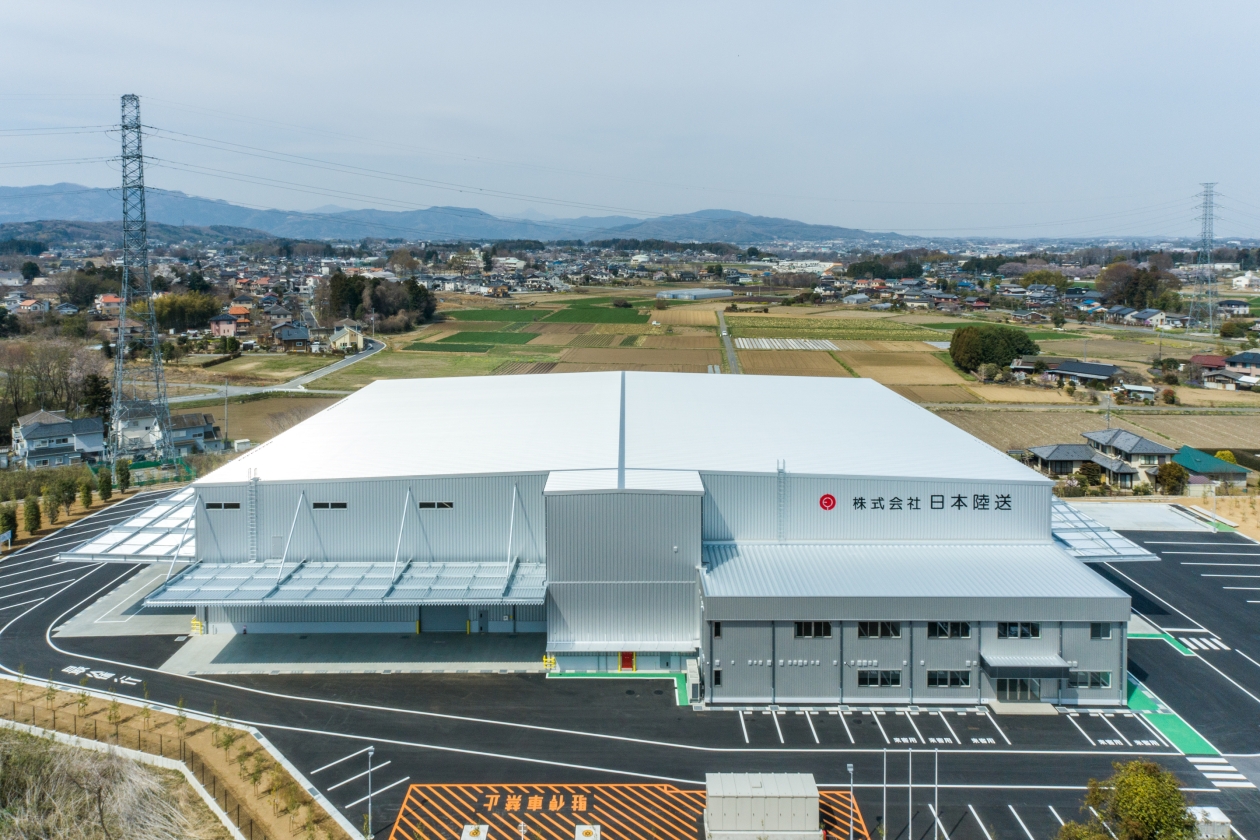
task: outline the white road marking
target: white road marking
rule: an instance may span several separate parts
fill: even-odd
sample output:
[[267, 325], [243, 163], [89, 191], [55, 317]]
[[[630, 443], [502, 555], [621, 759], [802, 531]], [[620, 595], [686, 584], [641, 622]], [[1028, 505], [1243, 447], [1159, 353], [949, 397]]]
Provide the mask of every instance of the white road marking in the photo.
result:
[[983, 822], [980, 818], [971, 804], [968, 804], [968, 809], [979, 826], [986, 839], [987, 840], [992, 840], [992, 838]]
[[1186, 566], [1206, 566], [1260, 568], [1260, 564], [1252, 563], [1236, 563], [1214, 562], [1190, 562], [1180, 561], [1179, 564]]
[[771, 716], [780, 742], [781, 744], [785, 743], [783, 735], [778, 718], [779, 718], [778, 712], [771, 712]]
[[1176, 747], [1155, 728], [1150, 724], [1145, 715], [1140, 713], [1135, 716], [1156, 738], [1160, 745]]
[[1211, 632], [1196, 620], [1126, 574], [1117, 569], [1113, 563], [1104, 563], [1105, 566], [1114, 573], [1123, 578], [1155, 599], [1166, 605], [1175, 612], [1188, 620], [1198, 626], [1189, 630], [1192, 632]]
[[1179, 555], [1216, 556], [1260, 556], [1260, 553], [1254, 552], [1234, 552], [1212, 551], [1165, 551], [1160, 554]]
[[1116, 835], [1105, 822], [1094, 808], [1091, 806], [1088, 808], [1098, 822], [1103, 825], [1108, 834], [1115, 840], [1116, 840]]
[[1231, 831], [1241, 840], [1247, 840], [1231, 823]]
[[891, 743], [887, 734], [882, 726], [882, 724], [879, 720], [879, 716], [874, 712], [870, 712], [879, 729], [887, 745]]
[[46, 598], [39, 598], [0, 607], [0, 611], [6, 610], [30, 604], [38, 604], [48, 599]]
[[856, 744], [846, 719], [845, 718], [845, 712], [841, 711], [839, 715], [840, 718], [851, 744]]
[[816, 730], [812, 721], [812, 712], [806, 710], [805, 717], [809, 726], [811, 733], [816, 744], [820, 743]]
[[1012, 805], [1008, 804], [1008, 807], [1027, 836], [1029, 840], [1036, 840], [1018, 813]]
[[382, 793], [408, 781], [410, 777], [407, 776], [380, 789], [375, 791], [369, 796], [365, 796], [354, 802], [348, 804], [343, 808], [347, 809], [366, 801], [370, 798], [374, 798]]
[[72, 585], [82, 578], [74, 578], [74, 579], [58, 581], [50, 584], [14, 593], [0, 597], [0, 600], [16, 597], [47, 589], [54, 588], [63, 584]]
[[1246, 776], [1240, 773], [1216, 772], [1204, 772], [1203, 775], [1210, 780], [1247, 780]]
[[1007, 744], [1008, 746], [1012, 743], [1001, 728], [997, 723], [992, 712], [985, 715]]
[[1079, 725], [1076, 721], [1074, 715], [1065, 715], [1074, 727], [1075, 726], [1082, 735], [1092, 746], [1096, 746], [1095, 742]]
[[1102, 719], [1124, 742], [1126, 746], [1132, 746], [1132, 743], [1118, 730], [1112, 722], [1109, 715], [1099, 715]]
[[1241, 651], [1242, 650], [1234, 650], [1254, 665], [1260, 667], [1260, 663], [1253, 659], [1249, 656]]
[[1065, 824], [1064, 820], [1062, 819], [1053, 806], [1048, 806], [1049, 810], [1061, 826]]
[[388, 760], [371, 768], [371, 770], [365, 770], [353, 776], [343, 780], [326, 788], [326, 792], [330, 792], [339, 788], [351, 782], [366, 776], [371, 772], [379, 771], [393, 762]]
[[960, 744], [962, 743], [942, 712], [938, 711], [936, 714], [938, 715], [954, 739], [956, 744]]
[[941, 821], [940, 817], [934, 806], [929, 804], [928, 807], [934, 818], [936, 824], [944, 836], [946, 840], [951, 840], [950, 835]]
[[926, 743], [926, 742], [921, 733], [908, 711], [903, 710], [902, 714], [904, 714], [914, 730], [918, 738], [920, 743]]
[[327, 764], [319, 768], [312, 771], [309, 775], [314, 775], [352, 758], [366, 753], [369, 748], [364, 748]]
[[743, 710], [739, 710], [738, 713], [739, 720], [744, 739], [746, 744], [750, 743], [749, 738], [744, 719], [744, 714]]

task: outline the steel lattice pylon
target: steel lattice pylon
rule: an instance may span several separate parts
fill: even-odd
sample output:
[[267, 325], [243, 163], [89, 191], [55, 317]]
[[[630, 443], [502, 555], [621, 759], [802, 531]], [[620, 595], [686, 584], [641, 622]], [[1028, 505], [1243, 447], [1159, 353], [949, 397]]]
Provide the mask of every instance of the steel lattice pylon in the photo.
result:
[[1200, 184], [1203, 188], [1201, 210], [1201, 240], [1199, 246], [1196, 275], [1193, 281], [1192, 297], [1188, 314], [1190, 318], [1197, 320], [1199, 324], [1205, 326], [1209, 334], [1215, 334], [1217, 327], [1217, 316], [1216, 295], [1214, 282], [1212, 253], [1214, 248], [1214, 192], [1215, 182]]
[[[109, 435], [108, 457], [114, 472], [120, 459], [139, 459], [172, 460], [174, 452], [170, 436], [170, 420], [160, 343], [154, 308], [148, 250], [143, 169], [142, 132], [138, 95], [123, 95], [121, 102], [122, 236], [123, 241], [121, 299], [119, 314]], [[149, 353], [149, 364], [145, 370], [127, 369], [128, 349], [137, 342]], [[128, 315], [134, 305], [143, 305], [141, 335], [132, 338], [127, 335]]]

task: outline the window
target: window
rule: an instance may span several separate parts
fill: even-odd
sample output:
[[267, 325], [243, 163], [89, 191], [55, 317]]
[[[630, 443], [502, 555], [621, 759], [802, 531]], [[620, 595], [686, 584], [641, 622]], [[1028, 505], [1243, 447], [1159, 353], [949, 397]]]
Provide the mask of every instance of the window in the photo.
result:
[[453, 502], [442, 502], [422, 501], [418, 503], [418, 508], [423, 510], [426, 509], [453, 509]]
[[876, 688], [899, 687], [901, 683], [901, 672], [894, 670], [859, 670], [858, 675], [858, 687]]
[[1090, 624], [1090, 638], [1094, 640], [1106, 640], [1112, 638], [1112, 629], [1110, 623], [1096, 623]]
[[823, 621], [799, 621], [795, 623], [795, 638], [830, 638], [832, 634], [831, 622]]
[[969, 622], [928, 622], [928, 638], [971, 638]]
[[1069, 673], [1068, 686], [1074, 688], [1111, 688], [1111, 671], [1075, 671]]
[[722, 623], [719, 621], [715, 621], [712, 625], [714, 638], [721, 638], [722, 634]]
[[720, 687], [722, 684], [722, 671], [719, 669], [715, 669], [713, 672], [713, 683], [714, 687]]
[[204, 505], [207, 510], [240, 510], [240, 503], [234, 502], [209, 502]]
[[901, 638], [901, 623], [897, 621], [889, 622], [860, 622], [858, 624], [858, 638]]
[[970, 683], [970, 671], [950, 671], [941, 670], [927, 672], [927, 681], [928, 687], [936, 687], [940, 688], [951, 687], [968, 687]]
[[312, 505], [313, 509], [321, 510], [322, 509], [327, 509], [342, 510], [347, 509], [347, 502], [314, 502]]
[[999, 622], [997, 626], [997, 634], [999, 639], [1031, 639], [1040, 638], [1040, 624], [1035, 622]]

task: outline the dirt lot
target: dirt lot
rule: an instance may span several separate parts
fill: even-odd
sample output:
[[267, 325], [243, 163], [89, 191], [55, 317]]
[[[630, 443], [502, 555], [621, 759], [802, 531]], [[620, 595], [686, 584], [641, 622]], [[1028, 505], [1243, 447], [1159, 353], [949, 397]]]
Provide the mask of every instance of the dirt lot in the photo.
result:
[[860, 376], [870, 378], [886, 385], [962, 385], [964, 379], [931, 354], [922, 353], [845, 352], [839, 355]]
[[[1081, 432], [1106, 429], [1106, 418], [1101, 412], [1093, 411], [984, 410], [938, 409], [935, 414], [1001, 450], [1061, 443], [1084, 443]], [[1133, 425], [1112, 413], [1112, 427], [1124, 428], [1171, 446], [1171, 442]]]
[[1144, 414], [1133, 416], [1133, 422], [1153, 432], [1176, 440], [1180, 443], [1192, 446], [1226, 446], [1260, 450], [1260, 415], [1186, 415]]
[[717, 317], [714, 309], [672, 308], [665, 310], [652, 310], [650, 320], [666, 325], [717, 326]]
[[705, 335], [696, 335], [644, 336], [640, 347], [653, 349], [720, 349], [721, 345], [718, 337], [711, 334]]
[[[1188, 406], [1214, 406], [1226, 407], [1237, 406], [1260, 407], [1260, 392], [1252, 391], [1230, 391], [1217, 389], [1176, 387], [1175, 391], [1181, 404]], [[1255, 420], [1260, 425], [1260, 417]]]
[[[1038, 342], [1043, 355], [1081, 359], [1087, 351], [1090, 360], [1108, 360], [1146, 363], [1160, 351], [1156, 342], [1098, 338], [1092, 337], [1088, 340], [1054, 340]], [[1163, 356], [1187, 357], [1197, 352], [1202, 352], [1206, 346], [1194, 345], [1184, 342], [1172, 342], [1165, 340], [1163, 344]]]
[[707, 373], [707, 365], [687, 364], [649, 364], [627, 363], [574, 363], [560, 362], [552, 369], [552, 373], [585, 372], [612, 371], [646, 371], [692, 373]]
[[1027, 386], [971, 383], [966, 387], [987, 402], [1021, 404], [1071, 404], [1075, 401], [1060, 390]]
[[[270, 439], [283, 430], [339, 401], [340, 397], [297, 397], [280, 396], [230, 405], [227, 416], [228, 422], [227, 432], [232, 439], [247, 439], [254, 443]], [[197, 408], [192, 411], [213, 414], [217, 425], [222, 429], [224, 425], [224, 406], [220, 403], [213, 406]]]
[[739, 350], [737, 354], [742, 371], [749, 374], [823, 376], [847, 377], [851, 375], [828, 353], [820, 351], [766, 350]]
[[954, 385], [898, 385], [890, 387], [893, 391], [917, 403], [979, 403], [983, 401], [973, 393], [971, 386], [966, 387]]
[[577, 339], [583, 337], [577, 334], [566, 334], [544, 333], [531, 340], [529, 346], [537, 346], [541, 345], [550, 346], [567, 346]]
[[561, 355], [561, 362], [565, 364], [626, 365], [645, 365], [655, 369], [663, 369], [667, 366], [683, 365], [688, 366], [699, 366], [702, 372], [709, 364], [718, 364], [722, 362], [721, 353], [716, 350], [673, 350], [638, 348], [569, 348]]
[[378, 379], [422, 378], [444, 376], [466, 376], [487, 374], [504, 361], [503, 356], [491, 354], [416, 352], [385, 350], [344, 369], [317, 380], [320, 389], [352, 391]]
[[520, 331], [548, 335], [577, 335], [590, 332], [593, 325], [577, 323], [557, 323], [539, 322], [525, 325]]
[[268, 385], [289, 380], [337, 361], [341, 357], [312, 354], [247, 353], [238, 358], [207, 368], [172, 368], [172, 380], [183, 381], [221, 383], [227, 375], [233, 384], [249, 384]]

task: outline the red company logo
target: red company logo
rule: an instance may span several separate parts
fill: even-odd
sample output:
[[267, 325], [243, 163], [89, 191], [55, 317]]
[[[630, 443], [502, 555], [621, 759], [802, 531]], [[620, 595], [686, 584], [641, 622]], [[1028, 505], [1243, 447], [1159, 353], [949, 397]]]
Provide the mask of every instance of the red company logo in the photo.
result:
[[829, 511], [833, 510], [836, 506], [836, 499], [832, 494], [828, 493], [821, 496], [819, 500], [820, 507], [824, 510]]

